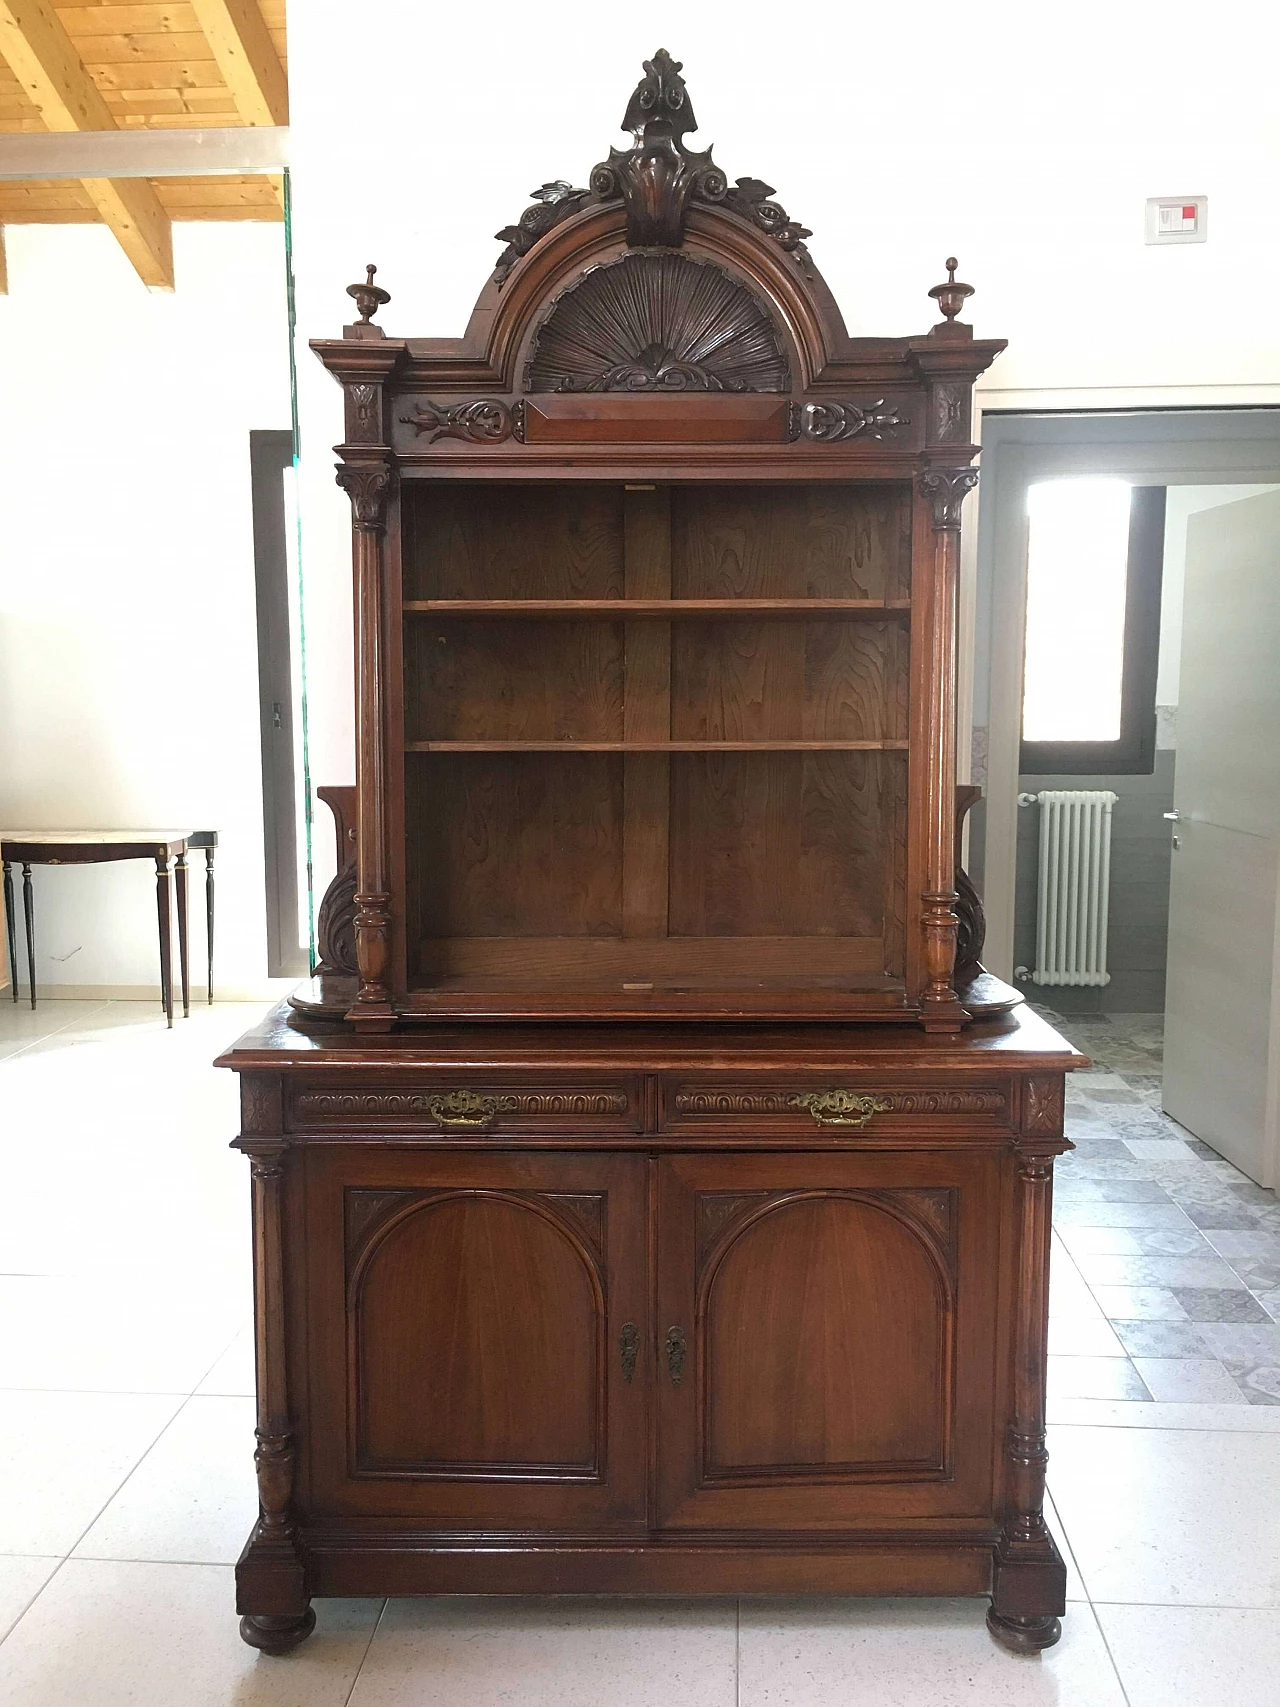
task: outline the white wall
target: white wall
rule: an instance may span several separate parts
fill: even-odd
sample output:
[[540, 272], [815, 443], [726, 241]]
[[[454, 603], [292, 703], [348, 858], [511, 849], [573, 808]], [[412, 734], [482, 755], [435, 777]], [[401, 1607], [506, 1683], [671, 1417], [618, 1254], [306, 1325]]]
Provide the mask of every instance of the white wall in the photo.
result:
[[[701, 133], [728, 174], [764, 176], [793, 216], [815, 228], [810, 246], [856, 334], [924, 331], [936, 316], [926, 294], [952, 251], [979, 292], [970, 314], [980, 335], [1008, 336], [1011, 346], [983, 384], [988, 407], [1053, 391], [1061, 402], [1195, 400], [1280, 401], [1280, 325], [1273, 311], [1274, 238], [1265, 215], [1280, 169], [1273, 89], [1280, 11], [1242, 0], [1212, 6], [1083, 0], [1067, 12], [1011, 0], [919, 0], [909, 8], [813, 0], [803, 7], [684, 8], [656, 23], [631, 11], [568, 0], [547, 7], [497, 0], [482, 9], [418, 5], [415, 0], [361, 0], [357, 28], [348, 0], [310, 0], [289, 14], [299, 330], [302, 336], [335, 335], [350, 313], [344, 289], [372, 259], [394, 299], [379, 317], [393, 334], [457, 335], [500, 249], [490, 234], [518, 217], [533, 186], [560, 175], [580, 184], [611, 143], [643, 58], [663, 44], [682, 60]], [[318, 782], [353, 777], [348, 505], [332, 485], [330, 447], [341, 435], [338, 389], [305, 350], [300, 355], [313, 764]], [[1146, 196], [1207, 193], [1211, 239], [1204, 245], [1148, 249], [1142, 239]]]
[[[94, 225], [8, 228], [9, 294], [0, 304], [0, 823], [12, 827], [215, 827], [220, 833], [216, 972], [222, 990], [261, 989], [266, 977], [264, 874], [248, 433], [253, 428], [288, 428], [289, 404], [282, 226], [212, 223], [175, 226], [176, 291], [147, 292], [108, 232]], [[154, 988], [158, 982], [154, 865], [134, 864], [35, 871], [39, 984]], [[194, 984], [203, 986], [203, 856], [197, 857], [192, 898]]]

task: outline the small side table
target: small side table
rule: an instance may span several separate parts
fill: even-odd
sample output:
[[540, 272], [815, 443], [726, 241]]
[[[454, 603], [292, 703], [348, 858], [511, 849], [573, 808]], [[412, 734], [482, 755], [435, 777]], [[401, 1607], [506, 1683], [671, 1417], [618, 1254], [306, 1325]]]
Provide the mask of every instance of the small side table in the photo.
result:
[[173, 1022], [172, 955], [171, 945], [172, 889], [176, 881], [181, 990], [184, 1017], [189, 1017], [190, 997], [188, 942], [187, 852], [199, 848], [205, 853], [208, 978], [208, 1002], [213, 1003], [214, 853], [218, 842], [217, 831], [66, 830], [58, 831], [16, 831], [0, 834], [8, 944], [14, 1002], [19, 1000], [18, 968], [12, 863], [22, 864], [23, 902], [31, 1008], [37, 1007], [31, 866], [99, 863], [142, 858], [155, 859], [156, 871], [162, 1005], [169, 1027]]

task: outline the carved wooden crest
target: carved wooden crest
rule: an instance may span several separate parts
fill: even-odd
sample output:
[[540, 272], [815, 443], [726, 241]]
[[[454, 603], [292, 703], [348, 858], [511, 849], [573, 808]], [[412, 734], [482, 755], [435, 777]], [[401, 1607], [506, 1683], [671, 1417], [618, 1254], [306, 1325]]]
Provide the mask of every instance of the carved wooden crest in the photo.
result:
[[790, 389], [788, 366], [777, 331], [767, 311], [751, 291], [713, 264], [695, 261], [678, 252], [635, 253], [592, 269], [557, 299], [537, 333], [526, 374], [526, 388], [533, 392], [680, 391], [781, 392]]
[[708, 151], [691, 151], [683, 139], [698, 126], [678, 62], [663, 48], [644, 64], [644, 75], [629, 100], [622, 126], [634, 136], [631, 149], [610, 149], [609, 158], [592, 169], [587, 190], [562, 179], [548, 182], [532, 193], [530, 205], [515, 225], [505, 227], [495, 235], [506, 245], [495, 270], [499, 285], [548, 230], [588, 206], [621, 200], [627, 215], [627, 243], [633, 247], [678, 247], [683, 243], [686, 212], [692, 202], [721, 206], [746, 219], [773, 238], [807, 270], [809, 258], [802, 239], [812, 234], [773, 200], [773, 187], [756, 178], [738, 178], [733, 186]]

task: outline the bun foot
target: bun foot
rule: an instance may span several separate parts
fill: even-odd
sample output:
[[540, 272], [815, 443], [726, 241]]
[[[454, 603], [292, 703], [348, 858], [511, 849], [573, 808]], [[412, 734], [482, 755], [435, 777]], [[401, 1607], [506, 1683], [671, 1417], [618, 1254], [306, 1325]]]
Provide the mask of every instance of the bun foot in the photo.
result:
[[309, 1605], [302, 1614], [285, 1616], [247, 1614], [241, 1618], [239, 1627], [242, 1639], [251, 1646], [269, 1655], [283, 1655], [299, 1645], [314, 1629], [316, 1621], [315, 1609]]
[[1022, 1654], [1035, 1654], [1057, 1643], [1061, 1635], [1060, 1619], [1053, 1615], [1030, 1617], [1003, 1616], [993, 1606], [988, 1609], [986, 1621], [990, 1633], [1000, 1644], [1013, 1653]]

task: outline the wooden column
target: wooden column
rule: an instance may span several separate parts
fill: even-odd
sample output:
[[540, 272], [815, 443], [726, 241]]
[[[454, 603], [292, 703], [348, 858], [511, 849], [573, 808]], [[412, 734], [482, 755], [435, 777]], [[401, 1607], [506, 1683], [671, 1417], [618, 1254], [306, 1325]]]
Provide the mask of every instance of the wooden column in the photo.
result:
[[283, 1653], [304, 1639], [314, 1626], [292, 1507], [295, 1449], [288, 1390], [284, 1242], [284, 1191], [288, 1151], [283, 1137], [278, 1083], [246, 1074], [242, 1082], [242, 1135], [237, 1145], [249, 1155], [251, 1164], [257, 1408], [255, 1464], [260, 1502], [259, 1519], [236, 1568], [237, 1609], [241, 1614], [241, 1634], [247, 1643], [271, 1653]]
[[1066, 1569], [1043, 1517], [1047, 1453], [1045, 1441], [1045, 1384], [1053, 1164], [1056, 1154], [1068, 1146], [1062, 1136], [1063, 1079], [1029, 1078], [1022, 1086], [1022, 1136], [1014, 1152], [1017, 1253], [1014, 1292], [1012, 1411], [1005, 1434], [1005, 1525], [994, 1559], [992, 1601], [987, 1621], [993, 1636], [1015, 1651], [1035, 1651], [1054, 1644], [1060, 1636], [1060, 1615], [1065, 1609]]
[[359, 808], [357, 847], [358, 879], [355, 920], [358, 990], [355, 1003], [347, 1016], [360, 1030], [389, 1031], [396, 1016], [390, 1000], [391, 910], [384, 698], [387, 676], [382, 597], [382, 558], [387, 500], [392, 476], [386, 461], [339, 464], [337, 478], [352, 500], [357, 690], [356, 770]]
[[954, 844], [956, 676], [955, 643], [960, 514], [964, 497], [977, 484], [977, 470], [962, 468], [927, 468], [919, 477], [919, 490], [932, 507], [934, 545], [928, 672], [933, 689], [923, 710], [924, 725], [920, 750], [924, 773], [924, 887], [921, 893], [925, 981], [922, 997], [922, 1018], [927, 1030], [957, 1031], [967, 1017], [953, 986], [957, 933]]

